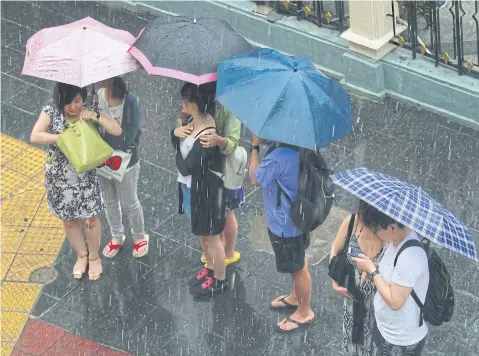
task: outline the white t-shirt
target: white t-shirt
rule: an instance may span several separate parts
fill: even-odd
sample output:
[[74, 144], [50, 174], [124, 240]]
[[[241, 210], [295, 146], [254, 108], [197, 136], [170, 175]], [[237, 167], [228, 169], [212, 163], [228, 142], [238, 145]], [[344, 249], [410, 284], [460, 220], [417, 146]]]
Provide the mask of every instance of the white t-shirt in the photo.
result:
[[[188, 137], [185, 139], [180, 141], [180, 151], [184, 160], [186, 158], [193, 147], [196, 140], [192, 137]], [[178, 173], [178, 177], [177, 181], [181, 183], [186, 185], [189, 188], [191, 188], [191, 183], [192, 179], [191, 175], [187, 176], [183, 176], [179, 171]]]
[[[394, 283], [401, 286], [413, 288], [420, 300], [424, 303], [427, 292], [429, 281], [429, 273], [427, 256], [424, 250], [420, 247], [410, 246], [402, 252], [397, 261], [396, 267], [394, 267], [394, 261], [398, 251], [406, 241], [414, 239], [419, 240], [417, 234], [413, 231], [396, 247], [391, 243], [386, 244], [384, 254], [379, 264], [379, 271], [383, 279], [390, 285]], [[428, 329], [426, 321], [419, 327], [420, 310], [413, 298], [409, 296], [402, 308], [396, 311], [392, 310], [386, 303], [380, 293], [376, 292], [374, 300], [375, 315], [378, 329], [386, 341], [394, 345], [401, 346], [407, 346], [415, 344], [422, 340], [427, 335]]]
[[109, 107], [105, 94], [105, 90], [103, 88], [98, 91], [99, 104], [98, 104], [100, 109], [105, 112], [114, 119], [118, 120], [120, 125], [121, 125], [124, 106], [124, 99], [121, 104], [113, 107]]

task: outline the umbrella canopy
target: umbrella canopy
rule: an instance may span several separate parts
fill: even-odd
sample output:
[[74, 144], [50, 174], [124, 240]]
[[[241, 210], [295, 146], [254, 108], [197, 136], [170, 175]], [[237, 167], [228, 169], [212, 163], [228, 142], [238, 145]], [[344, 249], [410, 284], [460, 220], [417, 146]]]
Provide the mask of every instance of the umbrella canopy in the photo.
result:
[[198, 85], [216, 80], [217, 63], [231, 57], [248, 51], [252, 49], [249, 43], [232, 29], [227, 22], [219, 19], [207, 18], [200, 18], [196, 19], [179, 16], [177, 17], [159, 18], [154, 20], [143, 29], [130, 52], [142, 65], [150, 75], [156, 75], [170, 77], [193, 83]]
[[42, 29], [31, 37], [27, 42], [25, 60], [22, 74], [69, 84], [82, 87], [110, 78], [130, 72], [140, 68], [139, 63], [127, 52], [136, 38], [128, 32], [109, 27], [89, 17], [83, 19], [66, 25]]
[[385, 214], [389, 216], [439, 245], [459, 253], [478, 262], [478, 255], [470, 233], [466, 226], [420, 188], [387, 175], [364, 168], [354, 168], [332, 175], [333, 182]]
[[316, 150], [352, 132], [350, 95], [335, 82], [318, 72], [307, 57], [290, 57], [272, 49], [257, 49], [222, 62], [218, 65], [217, 100], [227, 108], [256, 135], [264, 139], [272, 140]]

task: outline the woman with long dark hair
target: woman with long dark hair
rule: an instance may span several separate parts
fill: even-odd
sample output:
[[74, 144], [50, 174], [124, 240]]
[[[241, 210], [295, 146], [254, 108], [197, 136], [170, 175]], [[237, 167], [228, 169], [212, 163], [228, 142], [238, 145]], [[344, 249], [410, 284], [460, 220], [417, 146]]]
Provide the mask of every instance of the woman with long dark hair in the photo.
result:
[[[84, 104], [87, 97], [86, 89], [62, 83], [57, 83], [54, 92], [53, 98], [44, 107], [32, 131], [31, 138], [31, 143], [51, 145], [47, 153], [47, 162], [45, 172], [45, 183], [49, 210], [57, 217], [63, 220], [64, 228], [68, 239], [76, 253], [78, 258], [73, 268], [73, 275], [75, 279], [81, 279], [89, 265], [89, 280], [97, 280], [102, 272], [102, 266], [99, 251], [101, 232], [101, 223], [97, 216], [103, 209], [104, 205], [95, 168], [85, 173], [78, 174], [62, 152], [55, 147], [58, 136], [66, 129], [67, 119], [77, 119], [88, 120], [94, 117], [98, 119], [99, 125], [108, 133], [115, 136], [121, 135], [122, 130], [119, 124], [109, 116], [102, 113], [96, 113], [84, 108]], [[88, 248], [85, 244], [82, 226], [84, 227]]]
[[[215, 101], [215, 106], [209, 105], [209, 113], [214, 117], [216, 125], [216, 131], [209, 134], [202, 135], [200, 141], [205, 148], [218, 146], [220, 148], [223, 158], [234, 153], [239, 145], [241, 130], [241, 122], [229, 111], [223, 106]], [[235, 250], [238, 232], [238, 223], [234, 211], [240, 207], [245, 201], [245, 193], [243, 187], [235, 190], [224, 189], [225, 196], [226, 212], [225, 227], [224, 231], [220, 234], [220, 239], [225, 247], [226, 266], [236, 263], [240, 260], [240, 252]], [[203, 84], [199, 87], [211, 96], [210, 100], [215, 100], [216, 96], [216, 82], [212, 82]], [[201, 261], [206, 264], [206, 258], [203, 254]]]
[[185, 83], [180, 92], [182, 100], [183, 116], [188, 117], [183, 126], [173, 129], [171, 133], [173, 146], [176, 150], [176, 163], [179, 174], [178, 175], [180, 203], [180, 213], [185, 212], [191, 219], [191, 225], [192, 233], [199, 236], [206, 257], [208, 268], [202, 268], [196, 276], [191, 279], [189, 283], [193, 288], [195, 294], [210, 294], [224, 290], [226, 286], [225, 275], [225, 251], [219, 237], [225, 226], [225, 212], [224, 189], [223, 181], [213, 172], [221, 172], [221, 152], [218, 146], [204, 148], [200, 140], [201, 136], [217, 131], [214, 118], [209, 113], [215, 104], [210, 95], [192, 83]]
[[373, 231], [364, 224], [363, 217], [366, 212], [366, 207], [365, 203], [361, 201], [357, 214], [353, 214], [345, 218], [332, 245], [330, 260], [346, 248], [345, 255], [347, 262], [354, 267], [350, 269], [354, 272], [353, 280], [350, 284], [355, 290], [356, 294], [361, 296], [361, 298], [357, 298], [350, 293], [353, 293], [343, 286], [340, 286], [337, 281], [332, 280], [332, 287], [335, 292], [344, 298], [344, 303], [342, 343], [343, 348], [348, 355], [355, 356], [372, 356], [373, 350], [373, 344], [372, 331], [375, 325], [374, 304], [374, 296], [376, 291], [372, 282], [368, 280], [363, 281], [361, 272], [352, 261], [351, 256], [357, 256], [362, 253], [370, 257], [373, 262], [378, 264], [383, 247], [383, 242], [375, 235]]
[[144, 213], [137, 194], [137, 187], [140, 170], [138, 151], [141, 129], [142, 110], [138, 97], [128, 90], [125, 81], [120, 77], [115, 77], [96, 84], [101, 88], [98, 92], [97, 99], [98, 105], [101, 110], [106, 112], [121, 125], [123, 132], [122, 136], [114, 136], [106, 132], [102, 132], [103, 139], [114, 149], [123, 151], [131, 155], [126, 172], [120, 181], [99, 176], [102, 193], [106, 204], [106, 215], [110, 228], [112, 238], [103, 250], [104, 257], [113, 258], [125, 242], [124, 228], [122, 220], [122, 208], [126, 212], [132, 229], [133, 241], [133, 256], [137, 258], [145, 256], [148, 252], [149, 237], [145, 232]]

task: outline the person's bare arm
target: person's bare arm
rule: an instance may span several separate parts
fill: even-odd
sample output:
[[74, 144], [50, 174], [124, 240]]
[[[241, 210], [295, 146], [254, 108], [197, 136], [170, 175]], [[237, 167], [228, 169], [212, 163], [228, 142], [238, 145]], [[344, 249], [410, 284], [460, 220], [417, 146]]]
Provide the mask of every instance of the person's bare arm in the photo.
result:
[[33, 128], [30, 138], [31, 143], [41, 145], [45, 144], [46, 145], [55, 144], [56, 140], [59, 135], [57, 134], [48, 133], [48, 129], [50, 125], [50, 119], [47, 113], [42, 111]]
[[87, 109], [83, 109], [80, 115], [80, 119], [87, 121], [91, 119], [96, 119], [98, 120], [98, 124], [102, 126], [108, 134], [115, 136], [120, 136], [122, 133], [122, 129], [119, 123], [108, 115], [103, 112], [100, 112], [100, 117], [97, 119], [97, 114], [92, 111]]
[[345, 239], [348, 233], [348, 229], [351, 217], [352, 216], [348, 216], [348, 217], [344, 219], [338, 231], [334, 241], [332, 245], [330, 256], [330, 261], [335, 256], [342, 250], [344, 249]]
[[377, 274], [374, 278], [374, 283], [378, 291], [381, 295], [388, 306], [393, 310], [398, 310], [402, 308], [413, 289], [413, 288], [401, 286], [394, 283], [390, 285], [386, 282], [384, 280], [380, 274]]
[[[380, 274], [376, 274], [373, 280], [377, 290], [383, 298], [387, 305], [393, 310], [397, 310], [401, 309], [404, 305], [408, 297], [414, 288], [402, 286], [394, 283], [390, 285], [386, 282]], [[369, 257], [361, 253], [358, 258], [351, 258], [358, 266], [361, 271], [363, 271], [363, 280], [368, 275], [370, 275], [375, 272], [377, 268]]]
[[[255, 172], [257, 167], [258, 167], [260, 159], [259, 158], [259, 152], [256, 150], [252, 150], [250, 154], [250, 166], [249, 173], [251, 181], [253, 185], [258, 185], [258, 184], [255, 177]], [[252, 139], [252, 146], [259, 146], [261, 140], [259, 139], [255, 136], [253, 136]]]
[[101, 112], [99, 120], [99, 124], [110, 134], [114, 136], [120, 136], [122, 133], [122, 129], [119, 123], [115, 120], [107, 115]]

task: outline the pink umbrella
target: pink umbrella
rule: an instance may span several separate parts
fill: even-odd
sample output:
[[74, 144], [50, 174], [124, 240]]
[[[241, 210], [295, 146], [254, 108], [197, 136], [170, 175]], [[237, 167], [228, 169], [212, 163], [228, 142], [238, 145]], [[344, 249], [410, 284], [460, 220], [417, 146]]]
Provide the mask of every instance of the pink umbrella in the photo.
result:
[[110, 78], [130, 72], [141, 67], [132, 55], [127, 52], [135, 40], [135, 36], [126, 31], [111, 28], [92, 18], [88, 17], [81, 20], [66, 25], [43, 29], [36, 33], [27, 41], [25, 61], [22, 74], [65, 83], [82, 87]]

